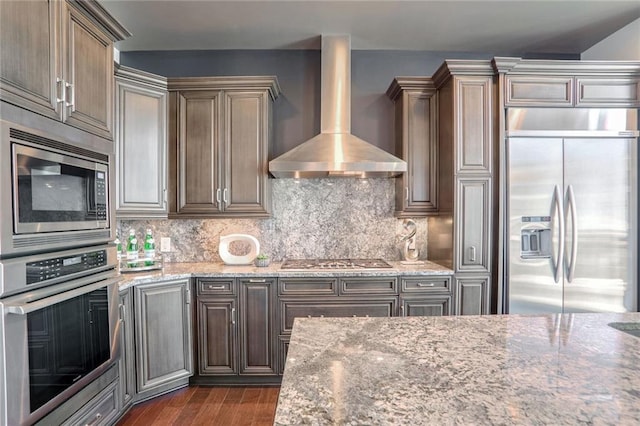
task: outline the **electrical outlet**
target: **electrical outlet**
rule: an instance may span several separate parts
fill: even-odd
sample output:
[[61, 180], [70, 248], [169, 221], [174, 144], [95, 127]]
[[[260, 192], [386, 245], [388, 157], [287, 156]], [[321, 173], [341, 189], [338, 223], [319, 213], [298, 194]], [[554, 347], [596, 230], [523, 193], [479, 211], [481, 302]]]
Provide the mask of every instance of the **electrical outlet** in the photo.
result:
[[160, 251], [163, 252], [170, 252], [171, 250], [171, 238], [167, 237], [162, 237], [161, 240]]

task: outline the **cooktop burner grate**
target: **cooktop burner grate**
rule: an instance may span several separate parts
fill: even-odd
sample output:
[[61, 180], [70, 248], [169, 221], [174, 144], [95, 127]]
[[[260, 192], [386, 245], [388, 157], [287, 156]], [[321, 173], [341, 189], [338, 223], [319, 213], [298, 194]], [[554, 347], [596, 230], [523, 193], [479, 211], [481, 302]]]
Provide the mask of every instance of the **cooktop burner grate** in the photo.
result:
[[391, 268], [393, 267], [382, 259], [286, 259], [282, 264], [281, 269], [368, 269]]

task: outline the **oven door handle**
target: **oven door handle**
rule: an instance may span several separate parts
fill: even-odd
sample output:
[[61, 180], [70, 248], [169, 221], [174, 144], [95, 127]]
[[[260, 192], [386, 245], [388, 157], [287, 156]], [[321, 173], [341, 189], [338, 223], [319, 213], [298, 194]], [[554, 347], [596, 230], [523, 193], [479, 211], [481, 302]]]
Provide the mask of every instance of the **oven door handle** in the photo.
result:
[[13, 314], [25, 315], [47, 307], [85, 294], [110, 285], [117, 283], [123, 279], [120, 277], [104, 280], [90, 284], [61, 293], [48, 297], [29, 302], [14, 304], [7, 304], [4, 306], [5, 312]]

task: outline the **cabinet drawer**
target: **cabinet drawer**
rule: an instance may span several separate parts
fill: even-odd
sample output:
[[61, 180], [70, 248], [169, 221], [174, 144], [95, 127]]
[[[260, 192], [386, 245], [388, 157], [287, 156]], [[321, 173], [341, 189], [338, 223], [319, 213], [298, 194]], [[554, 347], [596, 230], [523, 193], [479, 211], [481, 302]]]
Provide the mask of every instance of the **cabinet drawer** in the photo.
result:
[[349, 279], [340, 279], [340, 294], [364, 294], [368, 295], [373, 294], [397, 294], [397, 278], [381, 278], [377, 279], [367, 278], [349, 278]]
[[421, 296], [405, 297], [401, 299], [400, 306], [401, 316], [441, 316], [450, 315], [452, 312], [452, 295], [433, 295], [431, 296]]
[[401, 282], [401, 291], [406, 293], [421, 292], [450, 292], [450, 277], [434, 276], [425, 276], [418, 278], [403, 278]]
[[304, 296], [316, 294], [317, 295], [338, 295], [338, 280], [329, 278], [320, 278], [316, 279], [312, 278], [292, 279], [287, 278], [279, 280], [279, 295], [300, 295]]
[[224, 280], [217, 280], [201, 279], [197, 279], [197, 295], [212, 295], [216, 294], [229, 295], [235, 295], [234, 279]]
[[94, 426], [112, 424], [118, 413], [116, 404], [117, 396], [118, 380], [112, 383], [69, 419], [62, 424], [66, 426], [79, 425], [90, 425]]
[[573, 77], [547, 77], [543, 76], [529, 77], [516, 77], [506, 77], [506, 106], [558, 106], [569, 107], [573, 105]]
[[391, 317], [396, 310], [396, 306], [397, 300], [395, 296], [382, 299], [363, 301], [362, 299], [354, 300], [343, 300], [336, 298], [330, 301], [304, 300], [281, 300], [280, 319], [280, 334], [290, 334], [295, 317], [364, 317], [368, 316], [373, 317]]

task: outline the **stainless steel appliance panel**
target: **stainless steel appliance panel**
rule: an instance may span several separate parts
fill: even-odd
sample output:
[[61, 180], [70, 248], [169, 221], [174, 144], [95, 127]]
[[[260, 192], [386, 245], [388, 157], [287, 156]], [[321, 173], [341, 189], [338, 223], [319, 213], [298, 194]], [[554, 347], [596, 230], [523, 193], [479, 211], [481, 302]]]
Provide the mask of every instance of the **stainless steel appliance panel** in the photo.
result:
[[[508, 214], [510, 231], [508, 277], [508, 308], [510, 313], [526, 313], [559, 312], [562, 308], [562, 252], [559, 247], [563, 216], [562, 186], [563, 182], [562, 172], [563, 148], [562, 138], [535, 139], [523, 138], [512, 138], [508, 140], [509, 208]], [[551, 237], [551, 250], [536, 257], [532, 255], [532, 246], [523, 247], [521, 240], [523, 234], [530, 235], [534, 231], [541, 232], [548, 229]]]
[[102, 374], [116, 361], [119, 354], [118, 283], [121, 279], [113, 269], [75, 280], [23, 293], [0, 300], [0, 306], [3, 346], [0, 357], [4, 387], [0, 400], [2, 417], [0, 424], [31, 424], [64, 402]]
[[566, 276], [564, 298], [564, 312], [622, 312], [635, 310], [637, 298], [635, 280], [635, 233], [632, 227], [635, 210], [634, 190], [636, 147], [634, 139], [614, 138], [594, 138], [590, 139], [568, 138], [564, 140], [564, 164], [566, 227], [565, 266]]
[[[4, 258], [105, 243], [113, 239], [115, 232], [110, 216], [114, 213], [110, 203], [111, 190], [109, 186], [112, 168], [112, 154], [95, 151], [76, 141], [69, 141], [63, 137], [6, 121], [0, 120], [0, 226], [0, 258]], [[25, 184], [21, 190], [19, 182]]]

